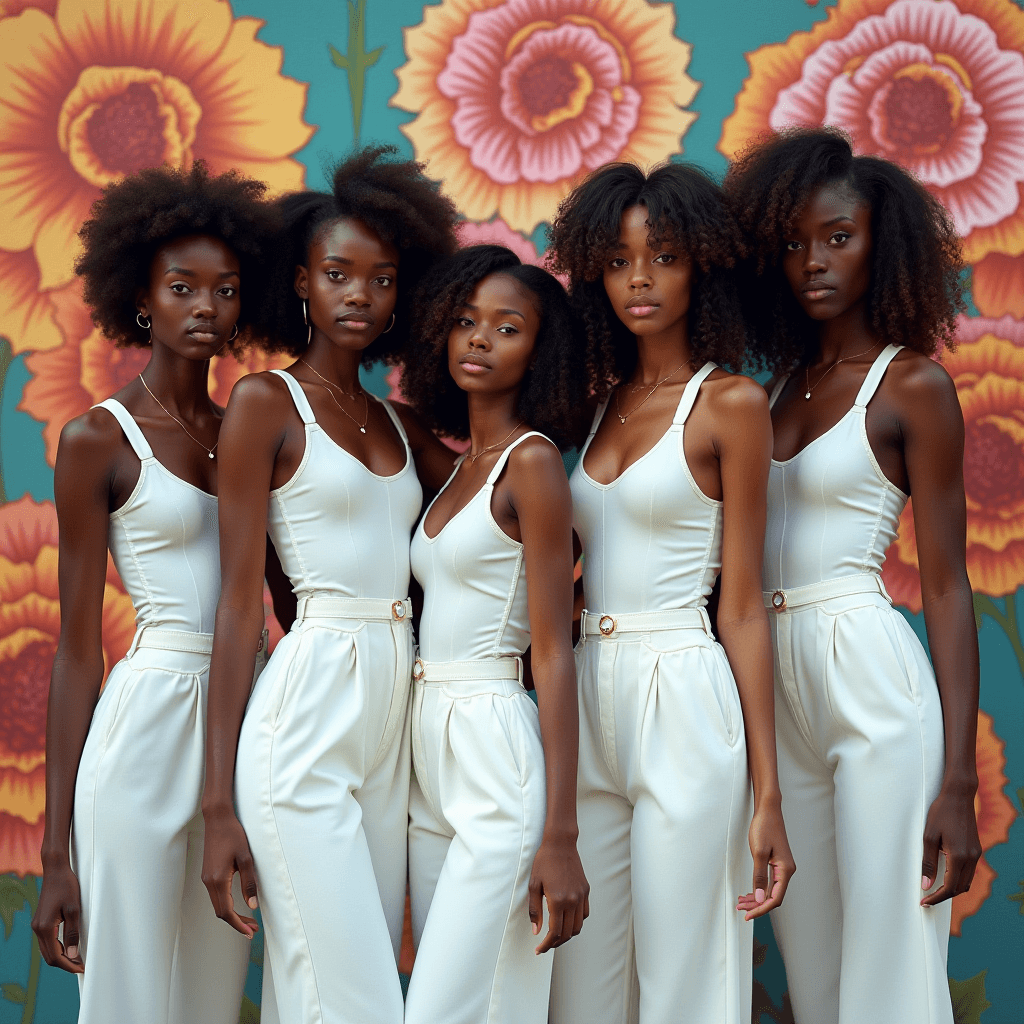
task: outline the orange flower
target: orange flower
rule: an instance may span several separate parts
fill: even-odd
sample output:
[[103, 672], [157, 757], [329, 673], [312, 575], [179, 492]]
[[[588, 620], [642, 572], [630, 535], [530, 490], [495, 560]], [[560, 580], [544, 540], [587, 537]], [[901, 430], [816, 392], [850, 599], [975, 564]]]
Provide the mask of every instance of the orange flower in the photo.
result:
[[681, 151], [681, 138], [697, 115], [685, 110], [699, 87], [686, 73], [691, 47], [674, 36], [675, 5], [628, 0], [444, 0], [438, 5], [425, 7], [423, 23], [405, 31], [407, 63], [396, 71], [401, 86], [390, 103], [419, 115], [402, 129], [434, 178], [442, 180], [469, 220], [486, 221], [497, 212], [512, 229], [528, 233], [554, 215], [559, 202], [583, 176], [610, 160], [628, 160], [646, 167]]
[[1000, 253], [991, 253], [972, 268], [972, 297], [978, 310], [986, 317], [1001, 317], [1007, 315], [1024, 321], [1024, 256], [1011, 257]]
[[42, 350], [54, 348], [61, 343], [61, 334], [54, 320], [52, 307], [47, 294], [39, 291], [39, 272], [33, 253], [29, 250], [13, 253], [0, 250], [0, 336], [8, 338], [14, 354], [26, 350]]
[[[967, 537], [967, 568], [973, 590], [993, 597], [1014, 593], [1024, 582], [1024, 322], [1008, 317], [998, 319], [960, 318], [957, 351], [944, 353], [942, 362], [956, 384], [964, 417], [966, 434], [964, 474], [968, 516]], [[882, 574], [894, 600], [916, 612], [922, 610], [916, 541], [909, 504], [901, 519], [898, 538], [889, 550]]]
[[281, 190], [301, 187], [304, 168], [290, 156], [305, 145], [313, 131], [302, 119], [306, 86], [280, 75], [282, 51], [254, 39], [263, 22], [253, 18], [233, 19], [227, 0], [57, 0], [55, 8], [30, 7], [0, 21], [0, 48], [6, 57], [0, 71], [0, 135], [5, 141], [0, 163], [0, 248], [12, 252], [34, 250], [43, 291], [66, 284], [72, 278], [77, 232], [102, 187], [124, 174], [159, 164], [185, 165], [202, 156], [217, 173], [234, 167]]
[[[57, 518], [52, 503], [36, 503], [27, 497], [0, 507], [0, 676], [4, 681], [0, 705], [0, 872], [41, 874], [39, 855], [43, 826], [46, 705], [51, 667], [59, 633], [59, 612], [57, 582]], [[125, 654], [134, 631], [134, 610], [110, 565], [104, 592], [102, 647], [106, 672]]]
[[797, 125], [835, 124], [849, 131], [858, 152], [894, 160], [911, 169], [948, 208], [964, 240], [967, 262], [976, 262], [990, 252], [1024, 254], [1024, 54], [1024, 10], [1009, 0], [840, 0], [811, 31], [794, 33], [785, 43], [762, 46], [748, 56], [751, 72], [724, 127], [718, 149], [730, 158], [766, 129]]
[[[982, 850], [987, 851], [994, 845], [1009, 841], [1009, 830], [1017, 814], [1012, 802], [1003, 791], [1008, 782], [1005, 772], [1005, 742], [994, 733], [992, 716], [979, 710], [976, 754], [979, 786], [975, 801], [975, 807]], [[960, 936], [963, 919], [976, 913], [989, 895], [996, 873], [982, 856], [978, 863], [970, 891], [952, 899], [951, 934]]]

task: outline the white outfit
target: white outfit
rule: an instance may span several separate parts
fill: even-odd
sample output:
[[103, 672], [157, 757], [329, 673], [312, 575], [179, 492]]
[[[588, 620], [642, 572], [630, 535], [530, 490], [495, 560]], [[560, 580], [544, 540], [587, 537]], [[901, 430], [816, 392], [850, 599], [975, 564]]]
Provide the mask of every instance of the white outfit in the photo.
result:
[[405, 1024], [546, 1024], [552, 957], [534, 952], [542, 937], [533, 935], [528, 910], [528, 887], [546, 816], [546, 783], [538, 711], [522, 684], [521, 657], [530, 642], [523, 546], [503, 532], [491, 515], [492, 490], [512, 450], [528, 437], [544, 436], [530, 431], [504, 450], [479, 491], [432, 539], [425, 534], [425, 515], [411, 543], [413, 572], [425, 591], [412, 719], [412, 740], [415, 775], [411, 794], [409, 843], [412, 922], [417, 953], [406, 1005]]
[[274, 371], [285, 381], [305, 428], [305, 450], [292, 479], [271, 492], [267, 528], [299, 600], [296, 621], [275, 650], [252, 693], [240, 733], [235, 782], [237, 807], [255, 861], [266, 940], [263, 1020], [316, 1024], [402, 1024], [403, 1008], [397, 968], [405, 896], [409, 761], [405, 724], [410, 686], [412, 643], [407, 594], [409, 537], [422, 501], [404, 429], [389, 403], [383, 403], [405, 444], [406, 464], [397, 474], [379, 477], [321, 430], [300, 385], [289, 373]]
[[137, 632], [125, 658], [114, 666], [97, 703], [77, 773], [71, 849], [82, 896], [81, 953], [86, 970], [80, 977], [80, 1024], [109, 1024], [114, 1021], [148, 1024], [236, 1023], [248, 964], [249, 941], [217, 919], [202, 881], [203, 825], [200, 808], [204, 777], [206, 696], [214, 619], [220, 588], [217, 498], [177, 477], [159, 463], [131, 414], [114, 398], [99, 404], [115, 417], [142, 464], [138, 482], [129, 499], [110, 516], [108, 542], [114, 563], [135, 607]]
[[[907, 497], [885, 478], [870, 448], [865, 425], [866, 408], [898, 347], [890, 344], [873, 364], [848, 414], [787, 462], [773, 461], [770, 475], [763, 583], [775, 641], [776, 716], [780, 781], [789, 839], [798, 869], [782, 906], [770, 916], [785, 963], [795, 1018], [801, 1024], [952, 1024], [945, 967], [951, 903], [920, 907], [924, 820], [940, 785], [943, 768], [943, 727], [939, 695], [928, 657], [905, 619], [891, 607], [879, 574]], [[772, 405], [785, 384], [784, 378], [773, 391]]]
[[737, 689], [725, 652], [713, 637], [704, 605], [721, 566], [722, 504], [703, 495], [692, 478], [684, 454], [684, 424], [704, 379], [716, 366], [709, 362], [687, 384], [669, 430], [649, 452], [608, 485], [596, 482], [585, 471], [585, 456], [607, 406], [600, 409], [571, 481], [575, 523], [584, 551], [584, 591], [591, 610], [584, 612], [577, 654], [581, 717], [578, 805], [581, 859], [591, 885], [590, 916], [581, 934], [555, 952], [551, 1024], [683, 1024], [750, 1024], [752, 927], [735, 908], [736, 896], [749, 890], [753, 870], [747, 835], [752, 812], [742, 714]]

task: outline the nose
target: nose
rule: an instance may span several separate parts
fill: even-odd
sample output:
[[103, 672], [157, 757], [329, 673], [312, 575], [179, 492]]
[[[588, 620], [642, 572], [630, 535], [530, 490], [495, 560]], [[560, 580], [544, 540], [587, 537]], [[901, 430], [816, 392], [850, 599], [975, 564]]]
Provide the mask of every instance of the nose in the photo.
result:
[[469, 339], [469, 345], [470, 349], [489, 350], [491, 346], [486, 334], [481, 324], [477, 324], [472, 333]]
[[372, 301], [368, 284], [364, 279], [354, 277], [349, 280], [345, 293], [344, 300], [346, 305], [352, 307], [365, 307], [370, 305]]
[[217, 315], [217, 311], [212, 292], [203, 288], [199, 288], [195, 294], [195, 300], [193, 306], [193, 317], [197, 319], [215, 319]]
[[640, 289], [649, 287], [651, 284], [651, 279], [645, 262], [638, 260], [633, 263], [629, 280], [629, 285], [631, 289]]
[[804, 266], [804, 272], [810, 277], [827, 269], [827, 252], [824, 246], [816, 242], [806, 247], [805, 251]]

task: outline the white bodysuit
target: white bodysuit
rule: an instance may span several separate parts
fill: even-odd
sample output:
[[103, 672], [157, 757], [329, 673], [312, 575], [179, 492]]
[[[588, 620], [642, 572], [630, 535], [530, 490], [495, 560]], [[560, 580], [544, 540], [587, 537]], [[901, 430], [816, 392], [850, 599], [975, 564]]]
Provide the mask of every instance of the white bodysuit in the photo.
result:
[[[72, 850], [82, 898], [81, 953], [86, 969], [80, 977], [80, 1024], [110, 1024], [116, 1020], [141, 1024], [236, 1024], [248, 962], [249, 941], [217, 920], [201, 877], [204, 829], [200, 808], [205, 768], [205, 714], [213, 625], [220, 589], [217, 499], [162, 467], [131, 414], [114, 398], [99, 404], [116, 418], [142, 465], [132, 496], [109, 518], [108, 544], [115, 566], [135, 606], [137, 631], [126, 657], [113, 667], [97, 703], [81, 757], [75, 791]], [[236, 884], [236, 905], [244, 907]]]
[[305, 449], [294, 476], [270, 494], [268, 531], [299, 601], [296, 619], [256, 683], [241, 728], [236, 767], [236, 801], [255, 861], [266, 939], [263, 1020], [318, 1024], [402, 1024], [403, 1008], [397, 966], [405, 896], [409, 766], [406, 724], [412, 656], [408, 598], [410, 534], [421, 506], [421, 493], [404, 429], [388, 403], [383, 403], [406, 448], [406, 464], [392, 476], [376, 475], [322, 431], [298, 382], [287, 372], [273, 370], [286, 384], [305, 427]]
[[704, 607], [721, 565], [722, 503], [704, 496], [693, 479], [684, 457], [684, 425], [703, 382], [716, 366], [709, 362], [686, 384], [671, 426], [655, 446], [608, 484], [596, 483], [586, 472], [586, 454], [606, 408], [601, 408], [571, 480], [575, 526], [583, 546], [585, 610], [576, 654], [580, 697], [579, 850], [591, 887], [590, 914], [581, 934], [555, 952], [551, 1024], [748, 1024], [750, 1019], [752, 927], [735, 908], [736, 896], [749, 890], [753, 870], [747, 835], [752, 812], [742, 714], [736, 684], [723, 648], [714, 639]]

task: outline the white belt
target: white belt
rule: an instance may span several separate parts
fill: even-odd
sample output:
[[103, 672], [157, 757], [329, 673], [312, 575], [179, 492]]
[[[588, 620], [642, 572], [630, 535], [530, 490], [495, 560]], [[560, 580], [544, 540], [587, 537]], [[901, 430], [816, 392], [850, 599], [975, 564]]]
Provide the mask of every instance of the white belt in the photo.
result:
[[674, 609], [616, 614], [600, 614], [584, 609], [581, 616], [581, 635], [589, 636], [596, 635], [608, 638], [620, 633], [645, 633], [668, 630], [687, 629], [699, 629], [711, 636], [712, 632], [709, 618], [705, 609], [701, 608]]
[[128, 652], [129, 657], [138, 648], [153, 648], [170, 651], [211, 655], [213, 647], [213, 634], [161, 629], [144, 626], [136, 633]]
[[461, 681], [478, 682], [489, 680], [515, 680], [522, 686], [523, 674], [522, 659], [518, 657], [503, 657], [448, 662], [428, 661], [416, 657], [413, 668], [413, 678], [416, 682], [424, 684]]
[[765, 607], [776, 612], [791, 611], [796, 608], [824, 602], [831, 599], [869, 593], [881, 594], [891, 605], [891, 600], [878, 573], [865, 573], [843, 577], [796, 588], [780, 589], [770, 592], [762, 592]]
[[411, 619], [412, 611], [411, 600], [407, 598], [401, 600], [337, 597], [301, 597], [298, 602], [296, 614], [296, 622], [310, 618], [344, 618], [377, 621], [399, 622]]

